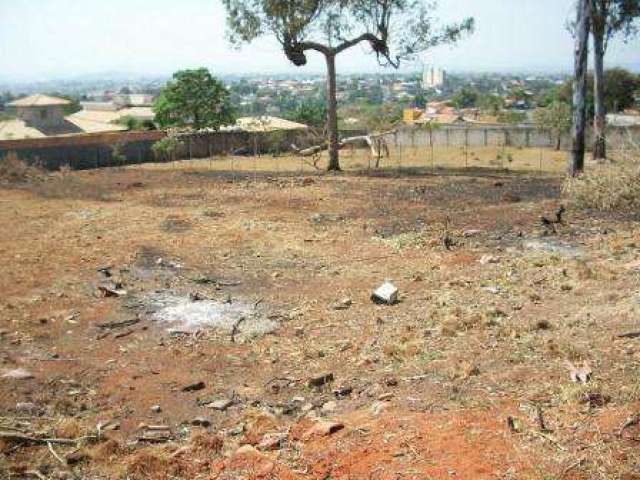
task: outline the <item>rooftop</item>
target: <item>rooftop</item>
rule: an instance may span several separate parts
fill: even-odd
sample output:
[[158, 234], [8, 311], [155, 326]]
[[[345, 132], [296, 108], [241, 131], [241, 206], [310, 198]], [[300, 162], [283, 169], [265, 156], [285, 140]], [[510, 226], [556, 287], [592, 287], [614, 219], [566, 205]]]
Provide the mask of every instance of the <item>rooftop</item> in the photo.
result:
[[37, 94], [16, 100], [7, 104], [10, 106], [17, 107], [33, 107], [48, 106], [67, 105], [71, 103], [71, 102], [63, 98], [53, 97], [41, 94]]

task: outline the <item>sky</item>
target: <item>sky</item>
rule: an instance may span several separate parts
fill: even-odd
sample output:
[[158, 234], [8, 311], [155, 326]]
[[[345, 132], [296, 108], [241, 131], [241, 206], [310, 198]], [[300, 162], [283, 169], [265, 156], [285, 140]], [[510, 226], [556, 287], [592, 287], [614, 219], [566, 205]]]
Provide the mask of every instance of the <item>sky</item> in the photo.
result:
[[[0, 0], [0, 80], [39, 81], [110, 72], [150, 75], [165, 75], [179, 69], [206, 66], [216, 74], [251, 73], [315, 73], [324, 71], [323, 59], [311, 53], [307, 67], [299, 68], [289, 64], [274, 39], [262, 39], [238, 51], [231, 47], [225, 37], [225, 12], [220, 0]], [[451, 71], [571, 71], [573, 42], [566, 28], [574, 0], [439, 0], [438, 16], [445, 21], [454, 21], [470, 15], [476, 19], [476, 32], [454, 47], [438, 47], [415, 62], [405, 65], [405, 69], [418, 70], [425, 63], [438, 65]], [[610, 46], [606, 65], [640, 69], [640, 38], [625, 44], [617, 40]], [[365, 54], [364, 47], [357, 47], [339, 56], [338, 72], [377, 71], [375, 58]]]

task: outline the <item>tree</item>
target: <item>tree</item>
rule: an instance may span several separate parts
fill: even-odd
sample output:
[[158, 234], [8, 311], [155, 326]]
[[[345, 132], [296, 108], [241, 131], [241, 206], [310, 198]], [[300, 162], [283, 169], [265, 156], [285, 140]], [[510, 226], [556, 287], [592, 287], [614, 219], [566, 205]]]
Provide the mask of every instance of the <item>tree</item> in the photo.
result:
[[153, 107], [157, 121], [161, 127], [191, 127], [197, 130], [204, 128], [212, 128], [216, 130], [221, 126], [232, 124], [235, 120], [229, 97], [229, 93], [222, 83], [212, 76], [208, 70], [204, 68], [179, 71], [174, 74], [173, 79], [161, 90], [160, 94]]
[[[640, 76], [621, 68], [614, 68], [605, 70], [602, 83], [604, 92], [604, 98], [603, 103], [607, 112], [619, 112], [629, 108], [633, 108], [635, 100], [633, 92], [640, 88]], [[548, 104], [557, 101], [568, 103], [572, 103], [572, 81], [568, 81], [557, 89], [553, 89], [545, 100], [548, 100]], [[587, 115], [590, 120], [593, 119], [595, 111], [594, 88], [594, 77], [590, 73], [587, 78], [587, 90], [585, 102]]]
[[326, 121], [326, 106], [325, 102], [312, 100], [303, 101], [297, 104], [294, 108], [284, 113], [284, 117], [287, 119], [314, 127], [319, 128], [324, 128]]
[[452, 97], [451, 104], [455, 107], [459, 109], [475, 107], [479, 97], [478, 92], [466, 86], [461, 89]]
[[514, 125], [520, 124], [526, 121], [527, 117], [526, 113], [521, 111], [515, 110], [503, 110], [498, 113], [497, 118], [498, 123], [503, 123], [507, 124]]
[[497, 116], [504, 107], [504, 100], [501, 96], [493, 94], [487, 94], [481, 96], [476, 103], [480, 109], [492, 115]]
[[454, 42], [473, 28], [473, 19], [467, 19], [461, 23], [436, 29], [430, 11], [433, 3], [420, 0], [222, 0], [228, 12], [227, 20], [230, 40], [237, 44], [250, 42], [265, 34], [273, 34], [282, 47], [287, 58], [296, 66], [306, 65], [308, 52], [317, 52], [324, 56], [327, 69], [327, 128], [329, 140], [329, 170], [340, 170], [336, 89], [336, 57], [343, 52], [360, 44], [368, 45], [381, 65], [398, 68], [402, 59], [409, 58], [438, 44]]
[[590, 28], [590, 0], [578, 0], [576, 4], [575, 42], [574, 65], [573, 96], [572, 146], [569, 172], [570, 176], [577, 176], [584, 168], [586, 112], [587, 69], [588, 65], [588, 44]]
[[545, 108], [539, 108], [535, 110], [533, 115], [535, 123], [542, 129], [549, 129], [556, 135], [556, 150], [560, 150], [562, 135], [571, 130], [572, 114], [571, 105], [567, 103], [558, 101], [554, 101]]
[[593, 38], [594, 78], [594, 126], [593, 155], [594, 159], [606, 159], [606, 135], [605, 131], [606, 121], [605, 88], [604, 73], [604, 58], [608, 44], [612, 37], [621, 32], [626, 40], [638, 30], [635, 22], [640, 16], [640, 0], [590, 0], [591, 29]]

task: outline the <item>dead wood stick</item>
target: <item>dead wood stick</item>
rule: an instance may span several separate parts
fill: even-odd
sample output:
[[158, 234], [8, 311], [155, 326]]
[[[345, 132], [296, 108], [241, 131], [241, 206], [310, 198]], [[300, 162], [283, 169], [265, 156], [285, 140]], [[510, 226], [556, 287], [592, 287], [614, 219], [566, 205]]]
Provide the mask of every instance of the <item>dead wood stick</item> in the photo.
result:
[[75, 445], [80, 441], [88, 439], [95, 439], [98, 437], [94, 435], [79, 437], [75, 439], [51, 438], [39, 438], [28, 435], [15, 433], [15, 432], [0, 431], [0, 439], [3, 439], [20, 443], [31, 443], [43, 445], [50, 443], [64, 445]]
[[567, 448], [561, 445], [557, 440], [550, 436], [542, 432], [540, 432], [533, 430], [529, 430], [529, 433], [540, 437], [548, 441], [554, 445], [557, 448], [562, 451], [567, 451]]
[[110, 329], [108, 330], [126, 327], [134, 325], [140, 322], [139, 318], [130, 319], [121, 321], [104, 322], [97, 325], [99, 328], [106, 329]]
[[34, 476], [38, 478], [40, 480], [48, 480], [48, 478], [38, 471], [36, 470], [29, 470], [25, 472], [25, 474]]
[[52, 455], [63, 465], [65, 466], [68, 464], [67, 463], [64, 459], [60, 457], [54, 449], [51, 442], [47, 442], [47, 446]]
[[640, 331], [630, 331], [632, 332], [628, 332], [622, 333], [617, 335], [617, 338], [636, 338], [640, 337]]

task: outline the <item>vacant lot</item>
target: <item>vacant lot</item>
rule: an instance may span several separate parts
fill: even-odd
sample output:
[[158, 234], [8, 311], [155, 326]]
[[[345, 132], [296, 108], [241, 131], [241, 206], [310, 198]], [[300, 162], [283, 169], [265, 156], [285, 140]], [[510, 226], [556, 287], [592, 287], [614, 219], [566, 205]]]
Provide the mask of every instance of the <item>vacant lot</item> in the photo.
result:
[[[587, 215], [569, 208], [558, 226], [543, 227], [540, 217], [554, 218], [560, 203], [562, 159], [545, 158], [556, 167], [528, 173], [477, 169], [471, 156], [468, 169], [436, 169], [420, 157], [403, 156], [403, 164], [369, 171], [366, 156], [351, 159], [345, 151], [346, 173], [329, 175], [318, 172], [306, 159], [233, 158], [39, 176], [0, 187], [0, 353], [0, 478], [331, 479], [545, 479], [640, 478], [640, 420], [639, 229], [631, 219]], [[369, 294], [386, 279], [400, 288], [398, 304], [375, 305]], [[531, 151], [528, 169], [540, 170]], [[573, 383], [571, 372], [587, 381]]]

